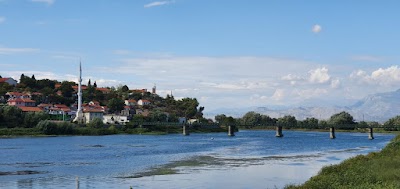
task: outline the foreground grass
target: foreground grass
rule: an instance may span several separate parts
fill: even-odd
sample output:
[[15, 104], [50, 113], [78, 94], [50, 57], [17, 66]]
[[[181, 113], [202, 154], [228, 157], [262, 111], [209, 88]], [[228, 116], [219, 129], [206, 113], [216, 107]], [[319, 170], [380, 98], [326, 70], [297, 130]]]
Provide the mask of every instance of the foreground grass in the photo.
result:
[[340, 189], [351, 188], [382, 188], [388, 189], [393, 188], [400, 188], [400, 135], [399, 135], [390, 142], [381, 152], [374, 152], [367, 155], [359, 155], [353, 158], [346, 160], [340, 164], [324, 167], [317, 176], [313, 177], [308, 181], [302, 185], [298, 186], [287, 186], [286, 189], [318, 189], [322, 188], [327, 189], [332, 189], [336, 188]]

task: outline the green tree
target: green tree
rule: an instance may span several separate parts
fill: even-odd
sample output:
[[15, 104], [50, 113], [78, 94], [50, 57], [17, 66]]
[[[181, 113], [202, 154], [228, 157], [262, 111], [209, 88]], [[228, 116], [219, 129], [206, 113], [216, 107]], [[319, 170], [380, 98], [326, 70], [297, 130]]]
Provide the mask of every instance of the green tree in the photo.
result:
[[227, 116], [224, 114], [220, 114], [215, 116], [215, 121], [218, 123], [222, 124], [223, 123]]
[[67, 98], [72, 97], [72, 95], [74, 91], [75, 90], [71, 87], [74, 85], [75, 85], [75, 83], [66, 81], [63, 81], [61, 84], [61, 85], [59, 89], [61, 91], [62, 95], [62, 96]]
[[316, 129], [319, 127], [319, 120], [315, 118], [306, 118], [305, 120], [301, 121], [298, 122], [298, 126], [303, 128]]
[[104, 126], [104, 125], [103, 121], [99, 118], [94, 118], [94, 119], [90, 121], [87, 125], [88, 127], [93, 128], [103, 128]]
[[109, 99], [107, 106], [109, 108], [109, 112], [114, 113], [121, 111], [124, 108], [125, 104], [123, 100], [119, 98], [114, 98], [110, 100]]
[[125, 86], [122, 86], [121, 91], [124, 92], [128, 92], [129, 90], [128, 86], [127, 85], [123, 85]]
[[292, 127], [296, 127], [297, 125], [297, 121], [295, 117], [290, 115], [287, 115], [281, 118], [278, 118], [277, 125], [279, 126]]
[[328, 122], [329, 124], [334, 125], [340, 125], [355, 124], [353, 117], [348, 113], [344, 111], [341, 112], [333, 115], [332, 115]]
[[29, 128], [35, 127], [41, 120], [45, 120], [49, 119], [49, 115], [43, 112], [26, 112], [24, 116], [23, 126]]
[[151, 111], [149, 115], [150, 121], [155, 122], [163, 122], [167, 121], [168, 116], [163, 112], [159, 111]]
[[5, 124], [5, 126], [9, 128], [22, 127], [23, 114], [21, 109], [15, 106], [5, 106], [3, 109], [3, 116]]
[[260, 116], [262, 115], [253, 111], [249, 111], [251, 112], [246, 113], [242, 118], [241, 120], [243, 125], [251, 126], [260, 125], [262, 117]]

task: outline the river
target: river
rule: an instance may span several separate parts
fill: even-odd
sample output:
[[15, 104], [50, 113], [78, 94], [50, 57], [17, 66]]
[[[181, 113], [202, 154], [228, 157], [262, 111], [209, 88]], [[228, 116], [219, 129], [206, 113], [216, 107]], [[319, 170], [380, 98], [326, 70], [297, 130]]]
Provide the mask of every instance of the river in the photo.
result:
[[[17, 188], [79, 188], [83, 189], [92, 188], [164, 188], [281, 188], [288, 184], [301, 184], [317, 173], [324, 166], [338, 163], [350, 157], [382, 149], [394, 136], [390, 134], [375, 134], [375, 140], [368, 140], [367, 133], [336, 133], [336, 140], [329, 139], [329, 132], [312, 132], [284, 131], [284, 138], [275, 138], [275, 131], [241, 131], [236, 133], [236, 137], [228, 137], [226, 133], [191, 134], [190, 136], [183, 136], [179, 134], [161, 135], [156, 136], [148, 135], [77, 136], [53, 137], [30, 137], [4, 138], [0, 139], [0, 188], [12, 189]], [[152, 168], [168, 165], [179, 174], [159, 175], [147, 174]], [[180, 166], [179, 162], [191, 163]]]

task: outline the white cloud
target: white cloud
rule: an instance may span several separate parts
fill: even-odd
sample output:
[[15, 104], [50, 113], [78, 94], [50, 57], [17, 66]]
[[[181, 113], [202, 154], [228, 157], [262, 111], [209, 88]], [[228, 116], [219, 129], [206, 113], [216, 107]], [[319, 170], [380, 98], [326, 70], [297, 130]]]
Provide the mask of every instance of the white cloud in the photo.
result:
[[40, 49], [30, 48], [14, 48], [4, 47], [0, 46], [0, 55], [6, 55], [22, 53], [32, 53], [40, 51], [38, 50]]
[[335, 89], [339, 88], [340, 84], [340, 80], [338, 79], [332, 79], [331, 82], [331, 86], [330, 84], [331, 88]]
[[328, 69], [324, 67], [323, 68], [319, 68], [314, 70], [310, 70], [309, 73], [309, 81], [313, 83], [325, 83], [329, 81], [330, 79], [330, 75], [328, 73]]
[[312, 32], [315, 33], [320, 33], [322, 31], [322, 27], [319, 25], [317, 24], [312, 27]]
[[376, 85], [397, 86], [399, 85], [400, 79], [400, 68], [397, 67], [399, 66], [392, 66], [385, 69], [384, 68], [380, 68], [374, 71], [372, 71], [369, 75], [366, 71], [360, 70], [351, 73], [350, 78], [366, 83]]
[[153, 7], [166, 5], [174, 3], [174, 1], [157, 1], [149, 3], [145, 5], [144, 4], [144, 8], [149, 8]]
[[55, 0], [31, 0], [32, 2], [39, 3], [44, 3], [48, 5], [50, 5], [54, 4]]
[[6, 20], [6, 18], [4, 17], [0, 17], [0, 24], [5, 22]]
[[359, 61], [374, 62], [381, 62], [385, 60], [383, 57], [374, 56], [368, 55], [358, 55], [356, 56], [352, 56], [351, 59], [355, 61]]

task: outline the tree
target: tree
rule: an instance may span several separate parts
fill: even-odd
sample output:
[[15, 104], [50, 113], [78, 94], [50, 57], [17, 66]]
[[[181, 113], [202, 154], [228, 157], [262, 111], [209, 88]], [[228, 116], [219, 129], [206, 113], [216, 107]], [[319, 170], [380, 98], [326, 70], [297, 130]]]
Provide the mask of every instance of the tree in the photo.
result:
[[113, 113], [120, 112], [122, 110], [123, 110], [125, 104], [123, 100], [119, 98], [113, 98], [111, 99], [110, 99], [107, 105], [108, 109], [109, 107], [109, 112]]
[[223, 123], [227, 116], [224, 114], [220, 114], [215, 116], [215, 121], [218, 123], [222, 124]]
[[319, 124], [318, 125], [319, 120], [315, 118], [306, 118], [306, 120], [300, 121], [298, 122], [298, 126], [303, 128], [316, 129], [318, 128]]
[[97, 85], [96, 80], [93, 85], [94, 88], [97, 88]]
[[23, 122], [23, 116], [24, 116], [21, 109], [15, 106], [4, 106], [2, 109], [1, 114], [2, 112], [2, 116], [4, 123], [2, 123], [5, 127], [10, 128], [21, 127]]
[[121, 87], [121, 91], [124, 92], [128, 92], [129, 90], [128, 86], [126, 85], [125, 85]]
[[245, 125], [252, 125], [250, 126], [260, 125], [261, 121], [261, 114], [257, 113], [253, 111], [251, 111], [247, 113], [242, 117], [242, 124]]
[[163, 112], [159, 111], [153, 111], [151, 112], [150, 112], [149, 116], [151, 120], [149, 121], [156, 122], [163, 122], [167, 121], [168, 116]]
[[390, 119], [384, 123], [384, 126], [400, 126], [400, 115], [397, 116]]
[[104, 127], [104, 123], [103, 123], [102, 119], [98, 118], [94, 118], [94, 119], [90, 121], [87, 125], [88, 127], [93, 128], [102, 128]]
[[91, 85], [91, 80], [89, 79], [88, 83], [88, 87], [92, 86]]
[[293, 116], [287, 115], [281, 118], [278, 118], [277, 125], [280, 126], [292, 127], [296, 127], [297, 125], [297, 121], [295, 117]]
[[66, 81], [63, 81], [61, 84], [60, 88], [59, 89], [61, 92], [63, 97], [68, 97], [66, 98], [72, 97], [72, 95], [74, 91], [75, 90], [71, 87], [75, 84], [74, 83]]
[[329, 124], [334, 125], [340, 125], [355, 124], [353, 117], [348, 113], [344, 111], [341, 112], [333, 115], [332, 115], [328, 122]]

